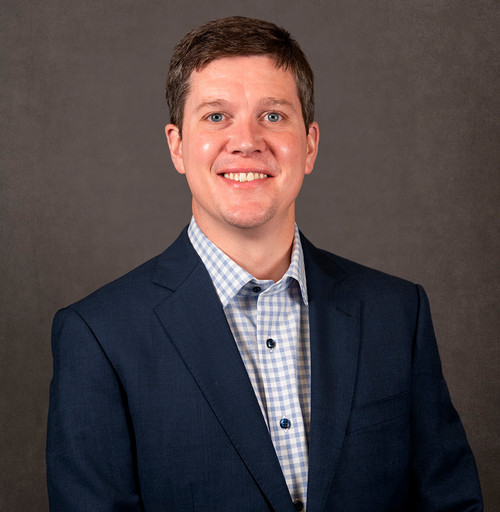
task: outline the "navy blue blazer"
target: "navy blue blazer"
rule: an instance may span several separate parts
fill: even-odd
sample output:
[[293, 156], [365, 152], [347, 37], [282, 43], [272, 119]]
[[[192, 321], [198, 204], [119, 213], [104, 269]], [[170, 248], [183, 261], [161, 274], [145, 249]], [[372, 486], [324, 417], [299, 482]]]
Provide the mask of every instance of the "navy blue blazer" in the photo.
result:
[[[254, 392], [210, 277], [184, 231], [167, 251], [79, 302], [56, 313], [53, 328], [54, 375], [51, 383], [47, 449], [48, 485], [51, 511], [242, 512], [291, 512], [295, 510]], [[319, 250], [302, 236], [310, 307], [311, 357], [311, 428], [309, 446], [308, 512], [482, 511], [481, 494], [473, 456], [443, 378], [427, 300], [423, 288]]]

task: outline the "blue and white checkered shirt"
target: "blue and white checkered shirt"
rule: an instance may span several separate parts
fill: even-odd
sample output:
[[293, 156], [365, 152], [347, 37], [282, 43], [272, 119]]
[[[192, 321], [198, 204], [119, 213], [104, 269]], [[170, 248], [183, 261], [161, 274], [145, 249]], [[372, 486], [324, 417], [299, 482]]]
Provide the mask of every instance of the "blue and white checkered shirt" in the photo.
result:
[[306, 504], [308, 468], [308, 441], [310, 422], [310, 350], [308, 305], [305, 270], [300, 237], [296, 226], [290, 266], [282, 278], [275, 283], [271, 280], [258, 280], [234, 262], [206, 237], [192, 218], [188, 231], [189, 239], [203, 262], [213, 282], [223, 307], [228, 322], [244, 363], [268, 428], [292, 499]]

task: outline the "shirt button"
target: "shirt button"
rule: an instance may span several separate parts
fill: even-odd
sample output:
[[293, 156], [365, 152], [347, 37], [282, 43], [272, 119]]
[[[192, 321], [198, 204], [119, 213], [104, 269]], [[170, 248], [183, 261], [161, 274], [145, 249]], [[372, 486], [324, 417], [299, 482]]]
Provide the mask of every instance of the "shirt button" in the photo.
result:
[[273, 339], [269, 338], [266, 342], [266, 346], [270, 349], [274, 349], [276, 345], [276, 343]]
[[255, 293], [259, 293], [261, 291], [261, 287], [257, 286], [256, 286], [252, 288], [252, 291]]
[[291, 425], [291, 423], [289, 419], [288, 418], [284, 418], [280, 420], [280, 427], [283, 429], [289, 429]]
[[303, 510], [304, 509], [304, 505], [302, 501], [300, 500], [295, 500], [294, 503], [295, 511], [299, 512]]

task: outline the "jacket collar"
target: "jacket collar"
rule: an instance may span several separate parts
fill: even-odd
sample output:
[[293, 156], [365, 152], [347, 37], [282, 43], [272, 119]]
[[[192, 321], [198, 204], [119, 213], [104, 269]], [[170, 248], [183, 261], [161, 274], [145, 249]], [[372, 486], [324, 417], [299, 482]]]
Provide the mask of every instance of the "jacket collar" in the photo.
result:
[[233, 338], [219, 299], [206, 269], [189, 240], [185, 229], [174, 244], [158, 258], [153, 281], [173, 292], [154, 309], [168, 335], [216, 416], [219, 422], [263, 493], [276, 511], [293, 512], [294, 508], [264, 419], [243, 362]]
[[[154, 310], [228, 436], [261, 489], [276, 511], [293, 511], [293, 505], [267, 428], [244, 365], [233, 338], [218, 297], [207, 270], [189, 241], [186, 227], [175, 242], [158, 259], [154, 274], [153, 281], [173, 292]], [[308, 512], [323, 512], [339, 457], [350, 411], [356, 373], [360, 326], [360, 303], [347, 292], [346, 274], [337, 263], [333, 255], [317, 249], [301, 234], [307, 279], [311, 348], [311, 426], [309, 451], [308, 504]]]
[[309, 316], [311, 347], [311, 428], [309, 450], [308, 494], [307, 507], [308, 512], [317, 512], [324, 511], [327, 497], [334, 477], [344, 438], [351, 407], [357, 368], [360, 328], [360, 299], [353, 297], [348, 283], [349, 277], [339, 265], [334, 255], [315, 248], [302, 234], [302, 239], [305, 257], [309, 299]]

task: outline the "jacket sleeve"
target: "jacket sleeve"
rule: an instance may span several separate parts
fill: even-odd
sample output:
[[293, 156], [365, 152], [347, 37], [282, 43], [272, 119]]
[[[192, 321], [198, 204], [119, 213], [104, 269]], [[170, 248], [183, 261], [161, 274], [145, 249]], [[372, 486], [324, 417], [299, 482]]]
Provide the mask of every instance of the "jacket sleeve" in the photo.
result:
[[463, 427], [458, 415], [451, 402], [447, 387], [443, 377], [439, 355], [432, 325], [428, 300], [422, 287], [417, 286], [419, 297], [419, 311], [413, 349], [412, 394], [411, 414], [412, 438], [411, 449], [412, 471], [410, 499], [410, 510], [417, 512], [477, 512], [483, 510], [480, 485], [473, 455], [467, 441]]
[[133, 430], [128, 412], [125, 393], [111, 364], [93, 332], [80, 315], [70, 307], [58, 312], [53, 320], [52, 345], [54, 367], [50, 393], [46, 460], [50, 508], [51, 512], [110, 511], [136, 512], [143, 510], [138, 490]]

